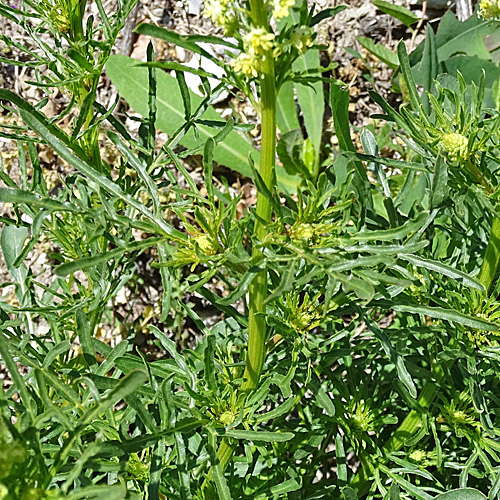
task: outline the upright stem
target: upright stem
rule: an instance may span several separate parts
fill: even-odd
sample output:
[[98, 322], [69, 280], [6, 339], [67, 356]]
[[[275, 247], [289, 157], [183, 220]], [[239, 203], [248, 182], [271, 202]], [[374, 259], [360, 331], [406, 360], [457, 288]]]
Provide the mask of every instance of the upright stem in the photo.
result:
[[[263, 270], [255, 277], [249, 288], [249, 334], [246, 364], [244, 376], [246, 381], [242, 389], [247, 390], [255, 389], [258, 385], [266, 354], [266, 327], [264, 302], [267, 294], [267, 271]], [[276, 102], [275, 73], [272, 49], [265, 53], [260, 83], [261, 93], [261, 152], [259, 173], [268, 189], [272, 192], [275, 176], [276, 114]], [[271, 206], [269, 201], [264, 195], [259, 195], [257, 203], [257, 214], [259, 218], [255, 223], [254, 234], [257, 240], [262, 240], [268, 231], [266, 224], [271, 218]], [[250, 4], [252, 17], [257, 27], [267, 28], [268, 22], [263, 0], [251, 0]], [[254, 260], [258, 260], [261, 255], [260, 249], [254, 248], [253, 253]]]
[[[242, 391], [251, 391], [258, 386], [267, 351], [267, 340], [264, 302], [267, 295], [267, 270], [262, 270], [254, 279], [249, 288], [249, 311], [248, 342], [246, 362], [244, 377], [246, 381], [242, 387]], [[273, 53], [271, 49], [265, 53], [260, 81], [261, 97], [260, 101], [261, 121], [261, 149], [259, 173], [268, 190], [272, 193], [275, 181], [276, 113], [276, 100], [275, 73]], [[256, 212], [259, 218], [255, 223], [254, 234], [257, 240], [262, 240], [266, 235], [268, 230], [267, 225], [271, 219], [271, 203], [264, 195], [258, 195]], [[250, 12], [254, 25], [268, 30], [269, 24], [264, 0], [250, 0]], [[219, 447], [217, 455], [221, 468], [225, 469], [230, 460], [236, 446], [229, 438], [224, 438]], [[209, 481], [205, 480], [202, 486], [202, 494], [206, 500], [216, 499], [217, 495]], [[262, 254], [260, 250], [254, 247], [253, 252], [253, 260], [258, 261]], [[211, 479], [211, 470], [207, 479]]]

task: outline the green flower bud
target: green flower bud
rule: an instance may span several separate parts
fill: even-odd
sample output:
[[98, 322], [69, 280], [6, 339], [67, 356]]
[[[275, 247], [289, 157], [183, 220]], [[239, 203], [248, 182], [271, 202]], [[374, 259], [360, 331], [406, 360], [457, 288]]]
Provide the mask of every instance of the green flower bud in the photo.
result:
[[453, 132], [442, 135], [440, 144], [443, 150], [448, 154], [451, 159], [457, 161], [466, 158], [467, 154], [467, 149], [468, 141], [466, 137], [458, 133]]

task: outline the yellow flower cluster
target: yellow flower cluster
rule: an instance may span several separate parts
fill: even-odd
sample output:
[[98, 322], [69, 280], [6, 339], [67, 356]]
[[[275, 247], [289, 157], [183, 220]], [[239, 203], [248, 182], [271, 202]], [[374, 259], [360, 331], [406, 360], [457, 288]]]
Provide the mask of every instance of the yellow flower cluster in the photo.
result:
[[238, 56], [233, 62], [234, 70], [243, 74], [248, 77], [258, 77], [260, 69], [260, 62], [259, 58], [243, 52], [238, 55]]
[[454, 132], [445, 134], [441, 137], [441, 146], [444, 151], [447, 152], [451, 159], [456, 161], [461, 159], [465, 159], [467, 155], [467, 149], [468, 141], [466, 137], [458, 133]]
[[249, 77], [257, 77], [261, 71], [263, 62], [267, 52], [269, 52], [273, 47], [273, 43], [275, 38], [274, 34], [268, 32], [262, 28], [254, 28], [243, 36], [244, 50], [234, 61], [234, 67], [237, 72], [240, 72]]
[[486, 20], [500, 18], [500, 0], [481, 0], [478, 15]]
[[236, 11], [231, 3], [231, 0], [205, 0], [204, 14], [205, 16], [211, 18], [214, 23], [222, 27], [227, 34], [231, 34], [237, 26], [238, 22]]
[[302, 54], [306, 52], [308, 48], [313, 45], [312, 31], [309, 27], [303, 26], [293, 30], [290, 37], [290, 44], [298, 50]]
[[275, 36], [273, 33], [268, 33], [265, 29], [261, 28], [256, 28], [251, 30], [246, 34], [243, 37], [244, 46], [247, 53], [253, 55], [258, 56], [262, 56], [268, 51], [272, 49]]
[[[274, 33], [265, 27], [257, 27], [253, 26], [248, 12], [238, 0], [205, 0], [204, 15], [210, 18], [216, 24], [224, 28], [226, 35], [231, 35], [238, 31], [242, 31], [243, 50], [234, 59], [232, 63], [234, 70], [250, 78], [256, 78], [263, 72], [263, 64], [267, 56], [277, 58], [286, 51], [296, 50], [303, 55], [313, 44], [313, 30], [306, 26], [299, 26], [292, 30], [289, 38], [277, 44]], [[296, 0], [269, 0], [264, 3], [276, 21], [290, 15], [290, 11], [295, 5]]]
[[274, 0], [273, 17], [277, 20], [287, 17], [289, 14], [289, 10], [295, 6], [295, 0]]

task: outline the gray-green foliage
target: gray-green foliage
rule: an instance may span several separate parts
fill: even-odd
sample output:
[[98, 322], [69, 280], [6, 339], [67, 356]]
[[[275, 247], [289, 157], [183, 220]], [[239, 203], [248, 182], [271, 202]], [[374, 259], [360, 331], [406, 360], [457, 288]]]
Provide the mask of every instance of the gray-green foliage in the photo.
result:
[[[241, 194], [233, 194], [225, 179], [215, 179], [213, 162], [225, 141], [239, 140], [235, 122], [196, 122], [213, 98], [207, 86], [198, 111], [189, 109], [184, 79], [177, 77], [185, 115], [160, 151], [155, 150], [156, 115], [160, 108], [155, 64], [147, 64], [148, 94], [138, 138], [134, 138], [120, 121], [86, 95], [77, 105], [84, 116], [69, 134], [11, 91], [0, 90], [0, 97], [21, 124], [4, 134], [19, 145], [21, 176], [19, 185], [1, 169], [0, 201], [13, 204], [13, 211], [2, 220], [1, 248], [15, 288], [16, 301], [0, 302], [0, 355], [11, 380], [0, 394], [0, 497], [9, 500], [80, 498], [259, 499], [385, 498], [454, 499], [498, 498], [500, 487], [498, 396], [500, 310], [494, 261], [487, 276], [482, 266], [487, 246], [497, 212], [498, 186], [498, 112], [484, 107], [484, 81], [468, 86], [460, 75], [448, 87], [434, 83], [427, 99], [418, 95], [406, 53], [401, 45], [398, 60], [410, 100], [397, 111], [376, 94], [372, 95], [406, 146], [402, 160], [379, 156], [377, 138], [367, 128], [362, 134], [363, 153], [356, 152], [348, 120], [348, 91], [332, 80], [329, 97], [339, 151], [318, 150], [318, 132], [310, 114], [304, 129], [283, 139], [280, 157], [290, 159], [289, 168], [302, 179], [296, 194], [271, 192], [250, 163], [258, 193], [268, 199], [274, 215], [264, 239], [254, 237], [255, 211], [238, 212]], [[136, 281], [134, 259], [152, 249], [150, 255], [162, 279], [161, 309], [149, 326], [149, 337], [162, 355], [152, 361], [135, 349], [133, 332], [127, 332], [114, 348], [97, 338], [98, 327], [109, 320], [110, 301], [121, 288]], [[247, 286], [264, 267], [269, 271], [265, 315], [268, 332], [268, 356], [258, 389], [241, 392], [248, 322]], [[46, 144], [72, 167], [58, 191], [48, 193], [35, 144]], [[190, 129], [199, 142], [188, 146], [203, 154], [204, 189], [195, 183], [180, 156], [179, 142]], [[80, 130], [105, 129], [121, 156], [118, 165], [109, 165], [88, 142], [81, 142]], [[26, 264], [31, 250], [48, 239], [53, 247], [50, 283], [41, 283]], [[195, 293], [221, 312], [219, 323], [209, 328], [184, 292]], [[179, 318], [188, 318], [199, 334], [187, 349], [175, 342]], [[292, 75], [280, 99], [294, 102], [291, 81], [318, 84], [318, 75]], [[225, 471], [217, 454], [221, 442], [229, 443], [232, 455]], [[3, 5], [0, 12], [29, 27], [29, 18]], [[179, 40], [193, 51], [201, 50], [196, 37]], [[99, 2], [104, 32], [115, 33]], [[295, 14], [311, 22], [316, 18], [303, 6]], [[197, 127], [212, 127], [210, 138], [193, 130]], [[308, 161], [304, 134], [315, 147]], [[225, 294], [216, 295], [212, 282], [223, 283]], [[282, 123], [296, 123], [293, 113], [281, 117]], [[262, 259], [252, 259], [252, 246], [259, 247]], [[80, 95], [76, 79], [69, 88], [73, 96]], [[120, 4], [119, 22], [131, 6]], [[66, 74], [57, 73], [61, 86], [69, 84]], [[96, 47], [88, 30], [86, 43]], [[155, 61], [150, 47], [147, 60]], [[58, 53], [57, 64], [66, 64]]]

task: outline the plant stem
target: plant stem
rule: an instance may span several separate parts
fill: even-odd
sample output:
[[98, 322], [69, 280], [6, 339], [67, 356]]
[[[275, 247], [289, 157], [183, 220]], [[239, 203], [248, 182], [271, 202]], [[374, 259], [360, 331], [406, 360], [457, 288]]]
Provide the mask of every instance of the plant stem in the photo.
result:
[[492, 187], [483, 175], [477, 166], [473, 161], [469, 160], [466, 162], [466, 166], [474, 177], [477, 183], [481, 185], [485, 189], [487, 193], [492, 193], [493, 189]]
[[494, 216], [489, 239], [479, 276], [479, 280], [485, 287], [487, 292], [489, 291], [494, 279], [500, 263], [500, 217]]
[[[242, 386], [243, 393], [251, 391], [258, 386], [267, 351], [267, 338], [265, 314], [265, 299], [267, 295], [267, 270], [262, 270], [254, 279], [249, 288], [249, 311], [248, 344], [244, 376], [246, 380]], [[276, 91], [275, 72], [272, 48], [264, 54], [260, 83], [261, 92], [260, 101], [261, 123], [261, 148], [259, 174], [269, 191], [273, 193], [275, 180], [276, 116]], [[269, 200], [259, 192], [256, 211], [258, 218], [255, 222], [254, 235], [256, 240], [263, 240], [268, 232], [267, 223], [271, 221], [271, 205]], [[269, 30], [266, 7], [263, 0], [250, 0], [250, 12], [254, 25]], [[217, 458], [223, 471], [234, 453], [235, 443], [224, 437], [217, 452]], [[211, 484], [206, 479], [202, 486], [203, 497], [208, 500], [218, 498]], [[262, 256], [260, 249], [254, 247], [252, 252], [253, 260], [258, 261]], [[212, 475], [210, 470], [207, 479], [210, 479]]]
[[[249, 334], [247, 355], [244, 376], [246, 380], [242, 389], [246, 391], [256, 388], [258, 385], [266, 354], [266, 334], [265, 307], [264, 302], [267, 295], [267, 271], [263, 270], [255, 277], [249, 288]], [[273, 190], [275, 174], [276, 120], [276, 95], [274, 61], [271, 49], [265, 53], [260, 83], [261, 91], [261, 133], [262, 137], [259, 174], [271, 193]], [[259, 219], [255, 223], [254, 234], [257, 240], [262, 240], [267, 234], [266, 222], [271, 222], [271, 205], [269, 200], [259, 192], [256, 212]], [[266, 9], [262, 0], [251, 0], [250, 4], [252, 20], [257, 27], [267, 28], [268, 24]], [[262, 254], [258, 248], [253, 248], [253, 260], [258, 261]]]

